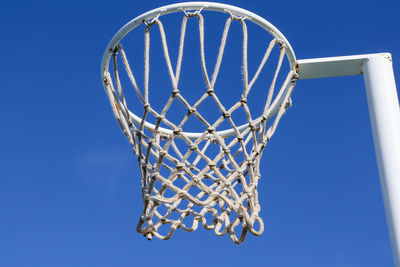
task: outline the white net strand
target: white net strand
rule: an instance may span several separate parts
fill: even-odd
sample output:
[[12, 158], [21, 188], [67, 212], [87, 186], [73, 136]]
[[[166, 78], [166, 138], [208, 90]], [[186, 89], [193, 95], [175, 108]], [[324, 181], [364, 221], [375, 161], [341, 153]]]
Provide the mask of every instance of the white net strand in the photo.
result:
[[[144, 208], [136, 230], [150, 239], [154, 236], [165, 240], [169, 239], [178, 227], [190, 232], [196, 230], [200, 222], [206, 230], [213, 230], [219, 236], [229, 234], [232, 241], [238, 244], [243, 242], [248, 231], [257, 236], [263, 232], [264, 224], [259, 216], [260, 208], [258, 200], [257, 184], [261, 176], [259, 168], [262, 152], [275, 131], [278, 123], [290, 104], [290, 97], [298, 75], [291, 68], [273, 100], [276, 83], [286, 52], [285, 45], [275, 38], [268, 44], [264, 55], [253, 77], [249, 79], [247, 60], [247, 48], [248, 40], [247, 26], [244, 18], [231, 15], [226, 21], [221, 40], [215, 66], [210, 80], [208, 74], [204, 49], [204, 19], [200, 10], [192, 13], [185, 11], [181, 26], [177, 62], [174, 70], [170, 59], [165, 31], [159, 16], [145, 23], [144, 76], [144, 93], [141, 92], [128, 61], [124, 48], [118, 43], [113, 52], [114, 81], [107, 70], [104, 74], [104, 83], [115, 117], [134, 149], [134, 153], [138, 158], [142, 179], [141, 183]], [[232, 21], [240, 22], [243, 34], [242, 45], [242, 69], [243, 91], [240, 100], [228, 108], [223, 105], [215, 92], [215, 85], [223, 58], [226, 42]], [[179, 87], [187, 21], [192, 17], [198, 19], [201, 66], [207, 90], [193, 106], [180, 94]], [[150, 36], [151, 28], [156, 25], [159, 29], [164, 57], [172, 87], [171, 95], [159, 114], [149, 102], [149, 72]], [[259, 76], [273, 49], [278, 45], [280, 50], [277, 66], [269, 90], [263, 113], [259, 118], [253, 120], [247, 101], [248, 94]], [[118, 57], [122, 60], [125, 71], [133, 88], [144, 108], [143, 116], [139, 125], [134, 124], [122, 87], [117, 64]], [[207, 99], [213, 99], [222, 115], [213, 123], [207, 121], [196, 108]], [[207, 129], [195, 138], [186, 136], [182, 129], [185, 124], [194, 115]], [[174, 101], [180, 101], [188, 111], [179, 124], [174, 123], [165, 117]], [[244, 128], [238, 127], [232, 118], [232, 112], [242, 108], [246, 115], [248, 126]], [[225, 121], [229, 122], [233, 130], [233, 138], [223, 138], [215, 129]], [[146, 118], [151, 115], [156, 118], [155, 128], [150, 131], [145, 127]], [[209, 152], [211, 146], [219, 146], [218, 152]], [[273, 106], [282, 101], [275, 116]], [[161, 226], [169, 226], [167, 232], [160, 233]], [[165, 125], [171, 130], [167, 132], [161, 130], [161, 125]]]

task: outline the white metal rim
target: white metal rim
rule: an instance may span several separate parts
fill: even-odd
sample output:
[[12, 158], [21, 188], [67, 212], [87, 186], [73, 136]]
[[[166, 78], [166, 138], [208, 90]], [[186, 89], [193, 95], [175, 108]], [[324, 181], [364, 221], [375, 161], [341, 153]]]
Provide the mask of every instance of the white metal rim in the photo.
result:
[[[243, 17], [259, 26], [268, 32], [286, 46], [286, 55], [287, 55], [291, 70], [296, 70], [296, 58], [293, 50], [290, 44], [282, 33], [268, 21], [254, 13], [244, 9], [235, 6], [212, 2], [184, 2], [164, 6], [154, 9], [136, 17], [121, 28], [112, 38], [107, 46], [102, 58], [101, 69], [101, 74], [104, 88], [106, 88], [105, 79], [105, 72], [108, 72], [110, 59], [114, 50], [121, 40], [126, 35], [131, 31], [145, 22], [151, 20], [156, 17], [172, 13], [181, 12], [184, 10], [204, 10], [215, 11], [230, 14], [236, 16]], [[276, 114], [284, 98], [279, 99], [275, 99], [270, 108], [271, 111], [268, 119]], [[215, 132], [220, 136], [225, 138], [235, 134], [234, 128], [226, 130]], [[181, 134], [191, 139], [195, 139], [201, 136], [204, 133], [182, 132]], [[130, 111], [128, 111], [134, 123], [141, 125], [142, 119]], [[144, 124], [144, 128], [151, 130], [155, 129], [155, 125], [146, 121]], [[157, 129], [162, 133], [167, 135], [173, 132], [171, 130], [160, 127]], [[244, 124], [238, 127], [239, 132], [245, 130], [248, 126], [248, 124]], [[261, 118], [255, 119], [255, 124], [257, 125], [261, 122]]]

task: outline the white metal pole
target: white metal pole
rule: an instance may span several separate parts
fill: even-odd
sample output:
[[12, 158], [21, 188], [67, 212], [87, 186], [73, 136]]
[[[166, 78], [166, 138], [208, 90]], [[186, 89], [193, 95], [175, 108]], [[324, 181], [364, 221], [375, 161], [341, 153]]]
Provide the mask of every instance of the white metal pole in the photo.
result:
[[387, 221], [394, 259], [394, 263], [396, 267], [400, 267], [400, 112], [391, 58], [390, 54], [377, 54], [377, 55], [364, 60], [362, 67], [366, 89], [371, 123], [374, 141], [377, 163], [379, 169], [380, 179]]

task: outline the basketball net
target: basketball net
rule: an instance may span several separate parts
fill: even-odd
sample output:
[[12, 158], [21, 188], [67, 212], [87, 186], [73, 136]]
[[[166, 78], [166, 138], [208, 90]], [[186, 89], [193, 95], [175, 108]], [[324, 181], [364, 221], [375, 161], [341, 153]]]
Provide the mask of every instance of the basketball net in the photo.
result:
[[[238, 244], [244, 241], [247, 231], [257, 236], [263, 232], [264, 224], [259, 215], [260, 209], [258, 198], [257, 185], [260, 178], [260, 159], [263, 151], [275, 131], [280, 119], [291, 104], [290, 97], [298, 75], [292, 69], [288, 72], [282, 86], [275, 89], [277, 79], [286, 51], [284, 43], [275, 37], [269, 44], [254, 76], [250, 80], [247, 63], [247, 29], [245, 18], [232, 15], [227, 19], [223, 32], [216, 63], [211, 78], [206, 67], [204, 51], [204, 20], [200, 10], [191, 13], [183, 10], [184, 14], [181, 27], [178, 58], [175, 70], [172, 66], [163, 25], [159, 17], [146, 22], [145, 37], [144, 89], [142, 94], [129, 65], [124, 48], [120, 44], [113, 50], [113, 77], [108, 71], [104, 72], [104, 83], [115, 117], [131, 144], [138, 159], [142, 178], [141, 182], [143, 205], [143, 211], [137, 226], [137, 231], [150, 239], [154, 236], [161, 239], [169, 239], [178, 228], [188, 231], [195, 231], [201, 223], [206, 230], [213, 230], [219, 236], [229, 234], [232, 241]], [[214, 89], [223, 57], [226, 42], [231, 23], [235, 21], [240, 23], [243, 31], [243, 48], [242, 69], [243, 93], [236, 103], [230, 107], [223, 106]], [[180, 94], [179, 83], [187, 21], [191, 18], [197, 18], [199, 31], [201, 66], [207, 90], [193, 106]], [[172, 86], [171, 95], [161, 112], [157, 112], [149, 101], [149, 44], [151, 28], [155, 26], [159, 28], [164, 56]], [[247, 101], [248, 95], [275, 46], [279, 49], [279, 56], [262, 115], [256, 119], [252, 118]], [[143, 104], [144, 112], [139, 123], [135, 124], [134, 115], [129, 111], [122, 87], [117, 62], [118, 57], [122, 62], [133, 89]], [[213, 99], [222, 114], [215, 122], [208, 122], [196, 108], [207, 99]], [[187, 108], [187, 113], [179, 124], [172, 122], [165, 116], [174, 101], [179, 101]], [[205, 125], [206, 130], [195, 137], [186, 135], [182, 128], [192, 115]], [[243, 127], [238, 127], [230, 115], [239, 108], [245, 111], [248, 123]], [[227, 120], [233, 129], [230, 134], [234, 138], [227, 138], [215, 129]], [[155, 125], [149, 128], [145, 122], [149, 115], [156, 117]], [[220, 147], [217, 153], [211, 153], [208, 149], [211, 145]], [[201, 168], [199, 161], [207, 162]], [[178, 140], [185, 143], [185, 146], [179, 145]], [[161, 233], [161, 226], [168, 229]], [[170, 131], [160, 126], [165, 124]]]

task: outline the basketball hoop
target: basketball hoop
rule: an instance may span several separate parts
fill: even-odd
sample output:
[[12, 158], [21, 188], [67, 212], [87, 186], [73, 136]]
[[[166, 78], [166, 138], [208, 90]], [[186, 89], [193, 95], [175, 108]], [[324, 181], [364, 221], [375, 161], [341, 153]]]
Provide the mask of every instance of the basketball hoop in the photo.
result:
[[[263, 220], [259, 217], [260, 207], [258, 200], [257, 184], [261, 176], [259, 168], [262, 153], [275, 131], [280, 119], [291, 104], [290, 97], [298, 76], [296, 72], [296, 60], [293, 50], [284, 36], [271, 24], [255, 14], [240, 8], [217, 3], [199, 2], [190, 2], [165, 6], [148, 12], [132, 20], [116, 33], [108, 45], [104, 54], [101, 68], [103, 83], [117, 121], [130, 142], [138, 159], [142, 178], [142, 195], [144, 207], [136, 230], [150, 239], [155, 236], [161, 239], [169, 239], [178, 227], [190, 232], [196, 230], [199, 224], [219, 235], [229, 234], [233, 242], [238, 244], [244, 241], [247, 231], [257, 236], [263, 232]], [[232, 106], [227, 107], [223, 105], [214, 87], [217, 79], [224, 53], [228, 33], [232, 23], [240, 23], [243, 35], [242, 46], [242, 71], [243, 91]], [[206, 88], [203, 94], [194, 105], [189, 103], [179, 91], [179, 83], [184, 46], [187, 20], [196, 19], [198, 23], [200, 46], [201, 68]], [[161, 112], [155, 110], [149, 100], [149, 48], [150, 32], [156, 26], [160, 33], [163, 52], [172, 86], [170, 97]], [[218, 11], [226, 20], [212, 76], [209, 75], [205, 58], [204, 39], [204, 26], [205, 12]], [[125, 36], [139, 26], [143, 26], [145, 43], [144, 52], [144, 89], [140, 90], [121, 42]], [[252, 118], [247, 99], [251, 89], [264, 67], [273, 49], [278, 50], [275, 68], [267, 70], [272, 73], [266, 103], [258, 103], [264, 107], [262, 114], [256, 118]], [[254, 23], [263, 29], [272, 38], [265, 46], [265, 53], [252, 77], [249, 76], [247, 57], [248, 34], [247, 23]], [[172, 13], [182, 14], [178, 56], [175, 70], [172, 65], [163, 24], [163, 16]], [[214, 101], [218, 107], [221, 115], [216, 121], [208, 121], [199, 111], [197, 107], [207, 99]], [[179, 101], [187, 108], [187, 113], [179, 123], [174, 123], [168, 117], [167, 113], [174, 101]], [[134, 91], [145, 109], [141, 117], [131, 109], [125, 96], [128, 89]], [[183, 131], [183, 126], [192, 115], [205, 125], [206, 130], [199, 132], [191, 132]], [[117, 60], [122, 61], [127, 76], [132, 88], [123, 88]], [[247, 116], [247, 122], [239, 126], [232, 118], [232, 113], [241, 108]], [[288, 61], [287, 71], [278, 89], [277, 76], [281, 75], [284, 58]], [[229, 122], [230, 129], [218, 130], [222, 122]], [[157, 118], [155, 123], [147, 121], [149, 116]], [[159, 230], [163, 226], [168, 226], [168, 230], [164, 233]], [[111, 60], [112, 71], [108, 71]], [[213, 145], [218, 149], [209, 149]]]

